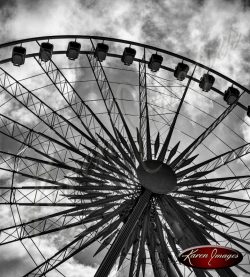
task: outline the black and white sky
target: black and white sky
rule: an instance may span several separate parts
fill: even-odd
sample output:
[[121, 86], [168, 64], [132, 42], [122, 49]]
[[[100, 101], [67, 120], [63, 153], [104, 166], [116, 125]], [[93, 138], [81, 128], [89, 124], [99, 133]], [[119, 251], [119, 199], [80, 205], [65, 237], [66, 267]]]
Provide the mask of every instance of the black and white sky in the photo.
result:
[[[155, 46], [175, 52], [209, 66], [222, 73], [229, 76], [249, 89], [250, 78], [250, 1], [246, 0], [161, 0], [73, 0], [69, 1], [63, 0], [0, 0], [0, 43], [26, 38], [50, 35], [72, 34], [77, 35], [98, 35], [135, 41]], [[0, 277], [14, 277], [21, 276], [20, 272], [24, 271], [25, 264], [29, 265], [31, 261], [21, 244], [11, 244], [0, 248]], [[91, 259], [91, 248], [88, 253], [83, 254], [65, 263], [62, 268], [66, 277], [93, 277], [101, 257]], [[56, 250], [56, 244], [53, 238], [39, 241], [39, 246], [46, 255], [53, 254]], [[250, 142], [250, 129], [243, 129], [242, 134], [246, 140]], [[8, 215], [1, 211], [1, 221], [7, 220]], [[0, 58], [3, 59], [5, 54], [0, 52]], [[250, 119], [245, 119], [250, 125]]]

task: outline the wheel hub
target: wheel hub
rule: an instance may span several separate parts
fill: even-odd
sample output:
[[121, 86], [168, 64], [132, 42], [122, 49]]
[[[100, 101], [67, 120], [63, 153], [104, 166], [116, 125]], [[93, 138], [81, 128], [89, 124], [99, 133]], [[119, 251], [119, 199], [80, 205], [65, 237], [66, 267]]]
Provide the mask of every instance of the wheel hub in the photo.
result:
[[137, 171], [137, 175], [140, 182], [143, 187], [149, 190], [154, 193], [161, 194], [166, 194], [176, 189], [177, 184], [177, 180], [176, 176], [174, 172], [170, 166], [160, 161], [154, 160], [148, 160], [143, 162], [143, 164], [138, 166]]

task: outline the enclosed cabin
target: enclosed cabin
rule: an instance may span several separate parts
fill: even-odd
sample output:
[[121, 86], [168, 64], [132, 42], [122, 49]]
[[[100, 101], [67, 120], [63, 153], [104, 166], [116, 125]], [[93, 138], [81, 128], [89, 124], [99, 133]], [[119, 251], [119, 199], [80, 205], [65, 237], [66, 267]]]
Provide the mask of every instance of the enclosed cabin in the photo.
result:
[[174, 75], [179, 81], [183, 81], [186, 77], [189, 70], [189, 66], [186, 64], [182, 63], [178, 63], [178, 64], [175, 69], [174, 74]]
[[247, 111], [247, 116], [250, 117], [250, 106], [248, 106]]
[[126, 47], [124, 50], [121, 60], [124, 64], [129, 66], [130, 65], [133, 63], [136, 53], [136, 50], [130, 47]]
[[75, 41], [70, 41], [68, 44], [66, 55], [69, 58], [67, 59], [73, 60], [77, 59], [79, 55], [81, 47], [81, 44]]
[[163, 57], [160, 55], [156, 54], [152, 54], [151, 58], [150, 59], [148, 64], [148, 68], [153, 72], [157, 72], [160, 68], [163, 61]]
[[199, 86], [203, 91], [208, 92], [212, 87], [215, 81], [215, 80], [214, 76], [213, 76], [209, 74], [204, 74], [200, 80], [199, 85]]
[[233, 87], [229, 87], [225, 92], [224, 96], [224, 100], [226, 101], [228, 105], [231, 105], [238, 100], [240, 94], [239, 90]]
[[106, 44], [102, 43], [98, 43], [95, 50], [94, 57], [101, 62], [105, 60], [109, 49], [109, 46]]
[[12, 51], [12, 61], [13, 65], [18, 66], [22, 65], [23, 63], [24, 65], [26, 54], [26, 48], [25, 48], [21, 46], [15, 46]]
[[48, 42], [43, 42], [40, 47], [39, 57], [43, 62], [47, 62], [47, 61], [51, 60], [53, 52], [53, 46], [54, 48], [53, 44], [52, 44]]

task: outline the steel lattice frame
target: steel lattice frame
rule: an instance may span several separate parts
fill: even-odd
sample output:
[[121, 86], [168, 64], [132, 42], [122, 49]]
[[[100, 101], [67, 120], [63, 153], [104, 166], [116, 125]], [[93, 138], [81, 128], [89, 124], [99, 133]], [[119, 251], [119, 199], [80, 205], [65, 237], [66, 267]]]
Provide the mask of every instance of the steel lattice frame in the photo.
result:
[[[15, 71], [9, 64], [11, 57], [0, 61], [0, 82], [2, 102], [0, 106], [0, 138], [9, 138], [11, 152], [3, 146], [0, 152], [0, 169], [7, 174], [0, 188], [0, 205], [9, 207], [13, 217], [13, 225], [0, 227], [0, 245], [21, 242], [33, 260], [32, 254], [24, 243], [30, 240], [39, 253], [41, 259], [24, 276], [47, 276], [51, 273], [65, 276], [59, 265], [98, 241], [100, 245], [97, 252], [108, 249], [94, 277], [108, 276], [117, 262], [118, 271], [128, 266], [127, 273], [128, 277], [144, 275], [148, 266], [155, 276], [174, 276], [178, 277], [195, 276], [236, 276], [240, 272], [249, 274], [249, 246], [250, 242], [249, 221], [249, 162], [250, 144], [224, 122], [230, 115], [249, 127], [242, 117], [247, 108], [244, 102], [249, 90], [231, 79], [202, 64], [168, 51], [139, 43], [104, 37], [90, 36], [53, 36], [22, 40], [0, 45], [0, 52], [21, 44], [33, 50], [26, 55], [26, 62], [31, 64], [38, 73], [32, 77], [20, 78], [19, 74], [25, 69], [26, 63]], [[210, 271], [186, 268], [176, 260], [181, 250], [193, 245], [214, 244], [230, 245], [244, 253], [243, 262], [235, 268]], [[137, 172], [140, 167], [147, 170], [145, 161], [151, 160], [166, 165], [173, 170], [178, 181], [175, 190], [165, 194], [159, 194], [142, 187]], [[87, 84], [94, 81], [94, 85], [84, 88], [95, 91], [99, 98], [89, 99], [83, 93], [83, 87], [69, 78], [66, 69], [60, 63], [65, 59], [66, 47], [59, 43], [75, 39], [79, 40], [85, 49], [81, 51], [81, 72], [93, 78]], [[156, 51], [165, 57], [160, 71], [169, 77], [173, 73], [175, 61], [186, 61], [191, 68], [191, 73], [183, 83], [164, 78], [157, 73], [151, 73], [147, 67], [150, 55]], [[206, 125], [195, 121], [188, 112], [187, 106], [198, 109], [187, 97], [191, 92], [213, 101], [218, 109], [214, 116], [200, 110], [200, 116], [207, 117]], [[59, 250], [50, 257], [44, 256], [35, 239], [53, 234], [60, 234], [65, 230], [74, 236], [61, 246]], [[209, 93], [200, 92], [196, 87], [202, 71], [208, 70], [221, 80]], [[117, 96], [117, 83], [125, 85], [123, 78], [126, 74], [136, 81], [133, 101]], [[122, 50], [127, 44], [137, 48], [137, 54], [131, 70], [118, 66]], [[43, 62], [37, 57], [40, 43], [48, 40], [58, 43], [51, 61]], [[241, 93], [240, 100], [227, 107], [221, 103], [225, 84], [237, 87]], [[104, 41], [112, 46], [105, 63], [100, 63], [93, 55], [97, 41]], [[9, 103], [18, 110], [24, 109], [31, 117], [26, 124], [14, 116], [13, 110], [7, 110]], [[110, 80], [109, 70], [122, 71], [121, 82]], [[219, 126], [229, 131], [234, 142], [220, 137]], [[25, 218], [25, 211], [30, 208], [47, 213]], [[206, 138], [216, 139], [223, 151], [214, 150]], [[49, 88], [58, 101], [53, 102], [41, 94]], [[39, 81], [46, 79], [47, 84], [33, 88], [31, 81], [35, 81], [37, 77]], [[181, 124], [182, 120], [194, 124], [194, 129], [190, 130]], [[167, 103], [170, 98], [174, 101]]]

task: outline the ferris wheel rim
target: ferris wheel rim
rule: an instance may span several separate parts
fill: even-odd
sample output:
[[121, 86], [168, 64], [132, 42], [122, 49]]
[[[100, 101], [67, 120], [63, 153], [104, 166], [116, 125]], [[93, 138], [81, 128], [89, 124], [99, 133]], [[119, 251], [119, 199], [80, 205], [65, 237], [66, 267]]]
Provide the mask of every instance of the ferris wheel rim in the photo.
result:
[[[137, 46], [146, 49], [153, 50], [157, 52], [171, 56], [185, 61], [202, 68], [224, 79], [240, 88], [244, 91], [250, 94], [250, 90], [236, 81], [225, 75], [215, 70], [214, 69], [196, 61], [188, 58], [182, 55], [160, 48], [146, 44], [141, 43], [133, 41], [110, 37], [101, 36], [81, 35], [54, 35], [50, 36], [32, 37], [24, 39], [12, 41], [0, 44], [0, 49], [10, 46], [31, 42], [36, 42], [45, 40], [56, 39], [56, 40], [63, 39], [75, 39], [96, 40], [105, 41], [116, 42], [124, 44]], [[67, 51], [53, 51], [53, 54], [65, 54]], [[0, 60], [0, 64], [10, 61], [12, 59], [6, 59], [4, 60]], [[29, 54], [25, 57], [33, 57], [38, 55], [38, 53], [33, 54]], [[90, 51], [79, 51], [83, 54], [91, 53]], [[122, 55], [114, 55], [120, 58]], [[163, 69], [167, 69], [166, 67], [162, 67]], [[109, 53], [106, 54], [109, 56]]]

